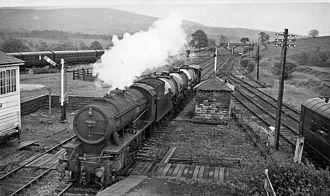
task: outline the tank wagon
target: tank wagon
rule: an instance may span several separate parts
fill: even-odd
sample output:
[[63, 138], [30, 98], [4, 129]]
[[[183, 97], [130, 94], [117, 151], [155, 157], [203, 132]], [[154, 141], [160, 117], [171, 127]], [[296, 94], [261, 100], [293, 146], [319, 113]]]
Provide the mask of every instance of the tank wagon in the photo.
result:
[[319, 152], [324, 158], [328, 160], [328, 166], [330, 163], [330, 103], [328, 98], [324, 99], [318, 98], [313, 98], [304, 102], [301, 106], [300, 132], [300, 136], [301, 135], [305, 137], [305, 142], [315, 151]]
[[11, 53], [7, 53], [7, 55], [10, 55], [22, 60], [25, 61], [25, 67], [41, 66], [48, 65], [43, 59], [45, 55], [57, 63], [60, 63], [61, 58], [65, 59], [66, 64], [67, 63], [92, 63], [101, 58], [101, 57], [104, 53], [104, 50], [80, 50], [76, 51], [52, 51], [30, 52], [23, 52]]
[[65, 145], [67, 156], [65, 159], [61, 159], [57, 169], [62, 176], [68, 175], [71, 180], [79, 182], [85, 185], [89, 183], [95, 183], [105, 186], [111, 183], [114, 178], [119, 172], [133, 161], [135, 152], [137, 151], [144, 139], [150, 136], [164, 117], [171, 112], [182, 99], [192, 91], [192, 87], [200, 82], [200, 74], [201, 70], [200, 66], [186, 66], [171, 72], [166, 72], [156, 75], [145, 76], [136, 81], [127, 89], [123, 90], [117, 89], [110, 91], [107, 95], [102, 98], [96, 99], [92, 104], [87, 105], [80, 109], [74, 118], [73, 123], [74, 131], [77, 137], [75, 141]]

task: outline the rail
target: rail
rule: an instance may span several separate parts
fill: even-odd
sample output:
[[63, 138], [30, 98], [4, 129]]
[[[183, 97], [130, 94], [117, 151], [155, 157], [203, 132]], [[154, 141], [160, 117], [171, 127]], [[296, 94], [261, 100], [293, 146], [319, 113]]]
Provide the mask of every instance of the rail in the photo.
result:
[[76, 137], [75, 135], [68, 138], [60, 143], [56, 145], [42, 153], [37, 156], [33, 159], [12, 170], [4, 175], [0, 177], [0, 180], [2, 180], [11, 175], [15, 173], [21, 169], [23, 168], [30, 163], [31, 163], [37, 159], [50, 152], [59, 147], [75, 138]]

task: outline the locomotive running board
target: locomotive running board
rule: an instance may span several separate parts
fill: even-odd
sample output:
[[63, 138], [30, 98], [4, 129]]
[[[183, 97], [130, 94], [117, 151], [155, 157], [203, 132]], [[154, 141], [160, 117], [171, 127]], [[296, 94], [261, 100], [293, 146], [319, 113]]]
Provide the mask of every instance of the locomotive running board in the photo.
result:
[[111, 145], [107, 147], [102, 151], [105, 153], [116, 154], [120, 154], [123, 149], [128, 145], [135, 139], [147, 128], [151, 125], [152, 121], [143, 121], [141, 127], [138, 128], [136, 133], [135, 134], [125, 133], [122, 140], [122, 143], [118, 146]]

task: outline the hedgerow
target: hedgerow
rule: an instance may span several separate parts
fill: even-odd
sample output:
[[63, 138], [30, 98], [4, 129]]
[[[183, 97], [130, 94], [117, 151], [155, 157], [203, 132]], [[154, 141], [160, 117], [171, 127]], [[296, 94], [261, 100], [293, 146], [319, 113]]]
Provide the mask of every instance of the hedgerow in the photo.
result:
[[307, 195], [312, 196], [326, 196], [330, 195], [330, 174], [329, 170], [316, 169], [313, 165], [309, 164], [305, 164], [285, 163], [267, 162], [269, 163], [263, 163], [254, 166], [249, 169], [251, 176], [247, 179], [242, 179], [247, 185], [244, 190], [251, 194], [260, 193], [264, 193], [263, 185], [265, 177], [264, 172], [266, 168], [269, 170], [269, 176], [277, 196], [278, 195], [299, 195], [303, 196]]

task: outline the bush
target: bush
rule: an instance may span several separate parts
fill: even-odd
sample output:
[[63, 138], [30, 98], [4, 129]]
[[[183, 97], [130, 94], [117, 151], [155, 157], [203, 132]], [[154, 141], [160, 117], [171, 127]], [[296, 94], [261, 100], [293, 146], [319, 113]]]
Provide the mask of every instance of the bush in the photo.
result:
[[275, 190], [278, 195], [329, 195], [330, 191], [330, 174], [328, 170], [316, 170], [314, 166], [308, 164], [306, 165], [302, 164], [286, 163], [288, 164], [280, 165], [276, 164], [274, 165], [270, 165], [269, 170], [269, 175], [272, 183]]
[[247, 58], [243, 58], [240, 63], [241, 65], [241, 67], [243, 67], [247, 73], [251, 73], [254, 69], [255, 68], [255, 64], [251, 59]]
[[269, 170], [269, 176], [274, 189], [277, 195], [301, 195], [303, 196], [308, 195], [313, 196], [313, 195], [317, 196], [321, 195], [322, 196], [330, 195], [330, 175], [329, 170], [317, 170], [314, 166], [307, 163], [306, 165], [302, 164], [290, 163], [278, 163], [269, 161], [268, 163], [261, 163], [252, 167], [248, 169], [251, 175], [240, 181], [244, 183], [241, 187], [242, 191], [249, 192], [250, 194], [259, 193], [264, 193], [264, 178], [265, 180], [264, 170], [267, 169]]
[[315, 50], [317, 51], [313, 51], [303, 52], [299, 54], [291, 55], [290, 56], [291, 59], [295, 60], [298, 64], [303, 65], [311, 66], [324, 67], [330, 67], [330, 51], [325, 51]]
[[[296, 64], [295, 64], [291, 62], [286, 62], [284, 74], [284, 80], [290, 78], [296, 67], [297, 67]], [[272, 68], [272, 74], [273, 72], [276, 76], [280, 77], [281, 71], [281, 63], [277, 62], [277, 64], [276, 62]]]

